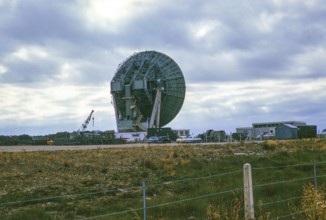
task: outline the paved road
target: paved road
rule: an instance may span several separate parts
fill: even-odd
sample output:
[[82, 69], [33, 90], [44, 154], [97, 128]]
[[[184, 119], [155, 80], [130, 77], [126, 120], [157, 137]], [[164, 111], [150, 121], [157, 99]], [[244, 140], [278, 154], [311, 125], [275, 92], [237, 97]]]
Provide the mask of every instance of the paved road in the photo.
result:
[[[94, 149], [115, 148], [125, 148], [149, 146], [149, 144], [147, 143], [132, 143], [128, 144], [110, 145], [77, 145], [67, 146], [47, 145], [36, 145], [16, 146], [0, 146], [0, 152], [24, 152], [43, 151], [52, 151], [73, 150], [87, 150]], [[177, 145], [174, 143], [170, 143], [168, 144], [150, 144], [150, 146], [166, 146]]]
[[0, 146], [0, 152], [24, 152], [43, 151], [52, 151], [73, 150], [87, 150], [94, 149], [115, 148], [136, 147], [148, 146], [147, 145], [149, 144], [145, 144], [144, 143], [140, 144], [135, 144], [105, 145], [78, 145], [66, 146], [46, 145], [36, 145], [16, 146]]
[[25, 152], [46, 151], [53, 151], [74, 150], [86, 150], [112, 148], [131, 148], [135, 147], [156, 146], [170, 146], [191, 145], [202, 145], [200, 146], [209, 145], [214, 145], [218, 144], [221, 145], [229, 143], [227, 142], [221, 142], [219, 143], [214, 142], [210, 143], [187, 143], [183, 144], [173, 143], [150, 143], [152, 144], [144, 143], [129, 143], [125, 144], [107, 145], [69, 145], [65, 146], [53, 145], [35, 145], [13, 146], [0, 146], [0, 152]]

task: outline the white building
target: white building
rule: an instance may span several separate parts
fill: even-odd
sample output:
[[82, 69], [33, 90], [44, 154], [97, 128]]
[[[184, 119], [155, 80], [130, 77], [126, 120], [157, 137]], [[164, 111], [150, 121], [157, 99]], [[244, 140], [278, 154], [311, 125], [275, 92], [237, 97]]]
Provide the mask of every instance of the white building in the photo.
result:
[[118, 139], [124, 139], [128, 142], [133, 142], [144, 141], [146, 137], [147, 133], [147, 132], [118, 132], [116, 133], [115, 134], [115, 138]]

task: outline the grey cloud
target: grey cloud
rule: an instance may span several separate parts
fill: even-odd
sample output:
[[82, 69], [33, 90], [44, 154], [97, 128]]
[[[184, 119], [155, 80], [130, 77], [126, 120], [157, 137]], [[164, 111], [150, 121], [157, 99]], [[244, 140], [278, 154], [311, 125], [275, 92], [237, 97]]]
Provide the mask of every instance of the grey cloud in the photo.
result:
[[[30, 0], [26, 1], [17, 1], [17, 5], [9, 9], [0, 7], [0, 65], [5, 66], [9, 72], [0, 75], [0, 83], [16, 84], [20, 86], [32, 86], [37, 83], [45, 87], [55, 86], [57, 83], [74, 86], [101, 86], [110, 82], [119, 63], [135, 52], [145, 50], [156, 50], [165, 53], [177, 62], [183, 71], [188, 85], [195, 83], [202, 84], [195, 89], [211, 91], [209, 84], [236, 82], [249, 82], [261, 80], [263, 85], [266, 79], [281, 79], [291, 83], [293, 78], [314, 79], [323, 79], [325, 75], [325, 65], [321, 58], [326, 49], [326, 10], [322, 1], [316, 2], [320, 5], [310, 7], [299, 1], [280, 1], [279, 5], [269, 1], [197, 1], [199, 0], [153, 2], [151, 8], [129, 19], [118, 20], [113, 31], [108, 26], [86, 26], [80, 1], [52, 1], [48, 2]], [[211, 111], [213, 119], [226, 126], [248, 125], [266, 118], [273, 120], [287, 120], [292, 114], [295, 120], [306, 119], [313, 120], [313, 114], [326, 118], [322, 111], [324, 95], [314, 101], [300, 93], [279, 94], [276, 98], [288, 95], [293, 99], [277, 100], [264, 100], [259, 93], [251, 95], [258, 99], [236, 101], [234, 111], [224, 104], [233, 97], [222, 97], [218, 103], [208, 100], [194, 107], [198, 110], [204, 109]], [[22, 47], [35, 46], [47, 52], [49, 56], [45, 58], [34, 57], [28, 60], [8, 59], [12, 53]], [[181, 112], [177, 119], [179, 124], [191, 128], [194, 124], [185, 124], [188, 116], [206, 128], [211, 127], [211, 122], [205, 114], [193, 116], [196, 112], [186, 110]], [[199, 24], [206, 24], [214, 24], [208, 32], [199, 37], [195, 35], [200, 30]], [[61, 68], [66, 63], [72, 66], [72, 72], [61, 78]], [[308, 68], [308, 74], [295, 75], [296, 67]], [[76, 111], [65, 100], [57, 104], [67, 106], [71, 112]], [[309, 51], [316, 48], [322, 50], [311, 57]], [[218, 115], [219, 110], [228, 113], [224, 118]], [[262, 111], [263, 106], [270, 107], [270, 112]], [[234, 96], [243, 98], [240, 91]], [[84, 93], [75, 99], [83, 100]], [[188, 106], [186, 97], [186, 107], [190, 109], [194, 106]], [[109, 87], [106, 91], [109, 97]], [[199, 100], [204, 97], [194, 97]], [[102, 101], [107, 105], [108, 100]], [[100, 102], [100, 98], [94, 102]]]
[[0, 75], [0, 78], [3, 83], [20, 83], [29, 84], [42, 81], [45, 81], [50, 77], [55, 75], [57, 71], [57, 65], [56, 63], [47, 61], [34, 59], [34, 61], [33, 62], [25, 61], [18, 61], [9, 63], [8, 68], [8, 72], [4, 74]]
[[6, 15], [11, 19], [6, 23], [1, 25], [2, 31], [6, 33], [5, 35], [11, 38], [29, 43], [35, 43], [40, 44], [50, 38], [65, 38], [65, 37], [78, 39], [78, 33], [80, 33], [80, 25], [79, 21], [74, 15], [69, 7], [75, 2], [69, 1], [69, 6], [66, 1], [53, 1], [49, 2], [29, 1], [20, 1], [14, 10], [12, 10], [10, 15]]

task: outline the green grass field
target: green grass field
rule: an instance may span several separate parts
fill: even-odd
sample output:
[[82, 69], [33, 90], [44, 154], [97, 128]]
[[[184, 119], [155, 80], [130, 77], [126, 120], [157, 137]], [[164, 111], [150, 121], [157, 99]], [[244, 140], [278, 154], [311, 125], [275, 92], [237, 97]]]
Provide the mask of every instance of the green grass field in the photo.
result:
[[[309, 213], [312, 209], [304, 193], [309, 191], [314, 184], [314, 161], [317, 161], [317, 183], [321, 193], [325, 187], [326, 173], [326, 140], [317, 140], [297, 141], [269, 141], [261, 143], [245, 143], [218, 145], [205, 145], [151, 146], [140, 148], [108, 149], [73, 151], [0, 153], [0, 215], [5, 219], [143, 219], [143, 198], [142, 183], [146, 180], [146, 187], [147, 219], [243, 219], [243, 177], [242, 170], [243, 164], [248, 163], [252, 165], [254, 191], [255, 213], [257, 219], [271, 219], [297, 212], [296, 219], [309, 219], [309, 215], [316, 217], [316, 212]], [[318, 199], [323, 202], [322, 192]]]

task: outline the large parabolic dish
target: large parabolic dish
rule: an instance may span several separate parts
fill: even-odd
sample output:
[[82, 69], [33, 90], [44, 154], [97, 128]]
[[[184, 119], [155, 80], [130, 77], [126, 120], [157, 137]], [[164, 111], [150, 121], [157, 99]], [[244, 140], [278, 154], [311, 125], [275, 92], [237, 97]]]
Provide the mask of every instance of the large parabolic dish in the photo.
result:
[[181, 70], [175, 61], [166, 55], [162, 53], [154, 51], [144, 51], [133, 55], [119, 65], [117, 70], [111, 82], [111, 92], [115, 109], [118, 132], [137, 131], [145, 131], [150, 127], [162, 127], [172, 121], [181, 109], [185, 98], [185, 80]]

